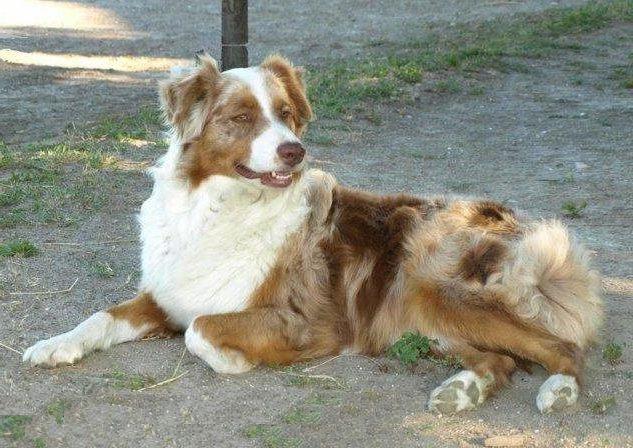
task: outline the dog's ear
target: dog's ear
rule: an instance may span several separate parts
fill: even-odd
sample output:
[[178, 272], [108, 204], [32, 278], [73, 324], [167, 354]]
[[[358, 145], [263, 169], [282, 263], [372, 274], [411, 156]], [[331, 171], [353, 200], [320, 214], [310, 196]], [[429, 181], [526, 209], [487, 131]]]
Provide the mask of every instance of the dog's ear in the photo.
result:
[[217, 62], [211, 57], [205, 54], [195, 56], [197, 65], [192, 69], [188, 70], [172, 71], [172, 77], [168, 80], [159, 83], [159, 94], [161, 106], [166, 120], [183, 141], [187, 141], [199, 135], [212, 105], [214, 99], [217, 95], [220, 73]]
[[312, 110], [307, 96], [305, 84], [303, 79], [304, 69], [301, 67], [295, 67], [285, 58], [279, 55], [271, 55], [265, 59], [261, 66], [263, 68], [269, 70], [275, 74], [283, 83], [296, 112], [295, 119], [297, 134], [301, 135], [305, 130], [308, 124], [313, 118]]

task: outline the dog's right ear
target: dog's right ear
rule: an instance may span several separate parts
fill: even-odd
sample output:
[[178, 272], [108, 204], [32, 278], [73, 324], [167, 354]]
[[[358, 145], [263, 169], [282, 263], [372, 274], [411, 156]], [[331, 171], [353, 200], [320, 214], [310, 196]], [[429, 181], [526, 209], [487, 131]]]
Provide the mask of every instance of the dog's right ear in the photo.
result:
[[220, 73], [217, 62], [209, 55], [196, 55], [197, 66], [184, 74], [180, 73], [168, 80], [159, 83], [159, 95], [162, 110], [167, 121], [183, 141], [188, 141], [198, 136], [201, 132], [214, 99], [217, 95]]

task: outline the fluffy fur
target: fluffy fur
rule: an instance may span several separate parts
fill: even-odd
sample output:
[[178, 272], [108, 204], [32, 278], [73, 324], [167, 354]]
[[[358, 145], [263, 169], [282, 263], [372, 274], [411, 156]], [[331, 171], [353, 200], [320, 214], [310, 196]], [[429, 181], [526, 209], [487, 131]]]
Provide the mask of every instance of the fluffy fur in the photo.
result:
[[[143, 247], [141, 292], [138, 297], [90, 318], [74, 330], [30, 347], [23, 358], [33, 364], [48, 365], [74, 362], [89, 351], [152, 334], [168, 335], [185, 330], [188, 349], [220, 373], [241, 373], [261, 363], [285, 364], [348, 351], [377, 355], [407, 330], [418, 331], [435, 339], [434, 353], [459, 357], [466, 370], [449, 379], [433, 392], [428, 407], [443, 413], [472, 408], [509, 379], [518, 362], [538, 362], [555, 376], [541, 387], [538, 406], [544, 413], [575, 402], [577, 391], [560, 399], [561, 391], [580, 377], [583, 353], [602, 321], [598, 274], [589, 267], [586, 253], [558, 221], [534, 222], [518, 218], [514, 212], [495, 202], [413, 197], [409, 195], [380, 196], [341, 187], [330, 174], [305, 168], [300, 138], [312, 116], [299, 69], [275, 55], [259, 66], [220, 73], [214, 60], [203, 56], [200, 66], [161, 84], [161, 102], [172, 133], [168, 152], [153, 169], [154, 189], [139, 215]], [[290, 159], [282, 157], [281, 147], [290, 144], [299, 151]], [[80, 348], [62, 356], [66, 347]]]

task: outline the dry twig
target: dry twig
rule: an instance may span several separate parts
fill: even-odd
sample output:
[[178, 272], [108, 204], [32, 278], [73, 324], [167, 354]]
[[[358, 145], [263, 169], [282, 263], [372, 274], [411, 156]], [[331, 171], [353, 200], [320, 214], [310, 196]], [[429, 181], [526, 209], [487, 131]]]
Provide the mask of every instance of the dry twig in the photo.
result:
[[79, 278], [76, 278], [72, 285], [66, 289], [60, 290], [41, 291], [33, 292], [12, 292], [8, 294], [14, 296], [17, 295], [45, 295], [60, 294], [70, 292], [78, 282]]
[[1, 342], [0, 343], [0, 347], [2, 347], [15, 353], [21, 355], [23, 355], [23, 352], [20, 351]]

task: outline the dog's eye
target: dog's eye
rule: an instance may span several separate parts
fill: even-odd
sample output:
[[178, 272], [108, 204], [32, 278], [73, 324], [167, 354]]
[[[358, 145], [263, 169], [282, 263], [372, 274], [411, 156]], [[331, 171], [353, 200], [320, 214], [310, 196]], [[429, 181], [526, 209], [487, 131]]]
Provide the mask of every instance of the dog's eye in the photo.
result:
[[232, 121], [241, 123], [245, 123], [250, 121], [250, 117], [248, 114], [244, 113], [245, 114], [240, 114], [235, 116], [231, 118]]
[[283, 119], [289, 118], [292, 114], [292, 112], [290, 108], [283, 108], [282, 110], [281, 108], [280, 114]]

